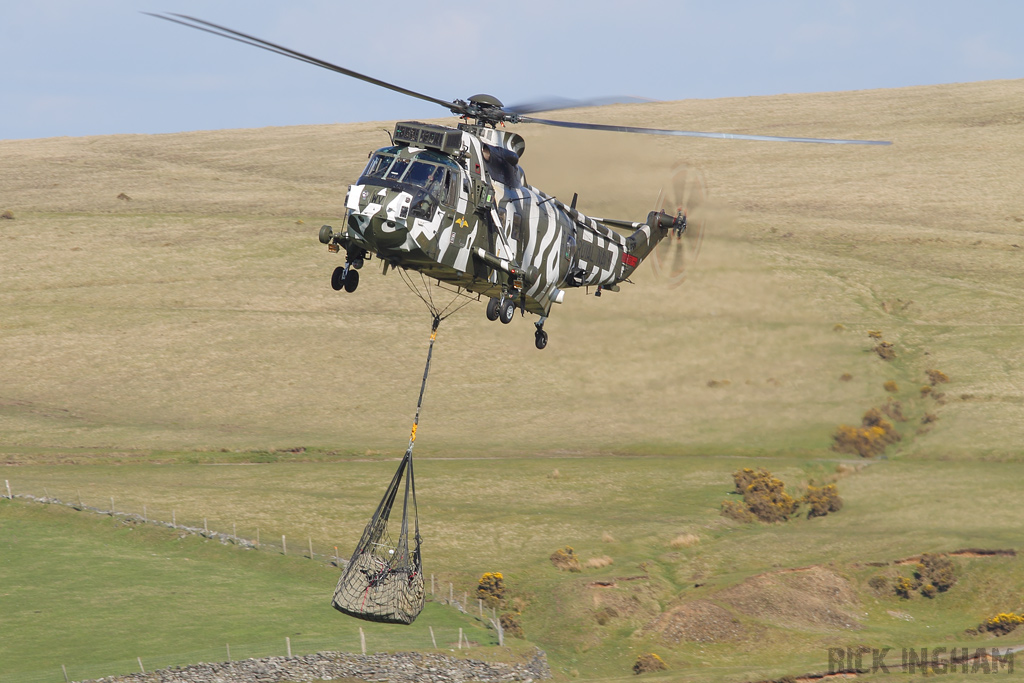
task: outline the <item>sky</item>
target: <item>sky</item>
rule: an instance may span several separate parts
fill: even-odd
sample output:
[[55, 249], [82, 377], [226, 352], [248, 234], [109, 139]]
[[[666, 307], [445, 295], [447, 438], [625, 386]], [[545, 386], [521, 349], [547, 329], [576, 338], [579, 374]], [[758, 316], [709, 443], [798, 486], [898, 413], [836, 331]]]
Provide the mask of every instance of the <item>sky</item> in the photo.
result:
[[362, 73], [445, 100], [489, 92], [509, 105], [555, 96], [574, 98], [634, 96], [663, 100], [698, 99], [883, 88], [1024, 77], [1024, 2], [1013, 0], [631, 0], [468, 2], [389, 0], [30, 0], [0, 0], [0, 139], [182, 131], [442, 117], [442, 108], [271, 53], [143, 15], [143, 11], [189, 14], [276, 42]]

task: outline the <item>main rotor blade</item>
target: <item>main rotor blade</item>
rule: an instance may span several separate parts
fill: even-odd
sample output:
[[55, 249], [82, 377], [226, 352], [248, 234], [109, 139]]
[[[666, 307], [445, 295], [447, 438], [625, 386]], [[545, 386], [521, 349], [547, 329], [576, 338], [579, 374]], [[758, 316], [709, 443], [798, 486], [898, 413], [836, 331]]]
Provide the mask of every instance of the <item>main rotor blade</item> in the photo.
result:
[[838, 139], [789, 137], [689, 131], [647, 128], [561, 121], [522, 116], [518, 120], [525, 123], [531, 123], [568, 128], [642, 134], [709, 138], [743, 140], [838, 144], [887, 145], [892, 145], [889, 141], [856, 140]]
[[614, 104], [631, 103], [656, 102], [652, 99], [632, 96], [611, 96], [579, 100], [557, 97], [552, 97], [548, 99], [504, 107], [505, 111], [521, 115], [540, 112]]
[[462, 114], [464, 105], [458, 102], [446, 101], [377, 79], [259, 38], [210, 22], [190, 16], [173, 13], [161, 14], [142, 12], [144, 14], [223, 37], [288, 57], [376, 85], [412, 97], [437, 104], [457, 114]]

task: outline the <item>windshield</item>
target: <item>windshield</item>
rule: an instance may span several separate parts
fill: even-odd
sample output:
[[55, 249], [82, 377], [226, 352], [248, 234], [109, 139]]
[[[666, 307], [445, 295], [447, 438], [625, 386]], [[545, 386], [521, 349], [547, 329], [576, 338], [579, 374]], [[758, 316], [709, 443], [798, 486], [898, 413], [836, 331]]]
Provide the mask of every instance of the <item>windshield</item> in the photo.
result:
[[[395, 147], [374, 153], [359, 179], [360, 184], [367, 183], [397, 188], [402, 186], [419, 188], [424, 195], [428, 195], [447, 204], [451, 204], [456, 201], [458, 172], [453, 164], [442, 156], [431, 152], [421, 152], [419, 158], [400, 158]], [[429, 155], [429, 160], [423, 158]]]
[[363, 173], [361, 177], [368, 178], [383, 178], [388, 169], [395, 157], [393, 154], [379, 154], [374, 154]]

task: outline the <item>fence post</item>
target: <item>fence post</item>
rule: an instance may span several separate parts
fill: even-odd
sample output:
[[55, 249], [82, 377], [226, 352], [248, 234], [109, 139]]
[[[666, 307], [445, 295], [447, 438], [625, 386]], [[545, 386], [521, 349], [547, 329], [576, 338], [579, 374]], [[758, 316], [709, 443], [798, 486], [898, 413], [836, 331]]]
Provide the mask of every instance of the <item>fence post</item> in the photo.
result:
[[141, 673], [145, 674], [146, 673], [140, 657], [136, 657], [141, 671]]
[[203, 519], [204, 523], [204, 532], [207, 533], [208, 533], [208, 529], [207, 518], [204, 517]]
[[233, 532], [232, 535], [233, 541], [237, 542], [237, 526], [235, 522], [233, 522], [232, 527]]
[[62, 669], [66, 683], [69, 683], [70, 680], [67, 673], [66, 668], [64, 664], [62, 664]]
[[226, 645], [227, 655], [227, 659], [229, 663], [231, 662], [231, 658], [230, 647], [229, 643], [227, 644]]
[[431, 594], [436, 597], [435, 582], [435, 578], [433, 572], [431, 575]]
[[462, 627], [459, 627], [459, 632], [458, 649], [462, 650], [463, 631]]
[[176, 528], [176, 515], [174, 509], [172, 509], [172, 527]]
[[289, 659], [292, 655], [290, 639], [290, 637], [286, 637], [286, 640], [287, 656]]
[[309, 547], [309, 557], [312, 561], [313, 557], [313, 551], [311, 537], [308, 537]]
[[146, 523], [148, 522], [147, 517], [147, 512], [146, 505], [143, 505], [143, 522]]
[[464, 610], [468, 611], [468, 591], [464, 591], [464, 597], [463, 606]]
[[360, 636], [361, 650], [363, 655], [366, 655], [366, 644], [365, 635], [362, 627], [359, 627]]
[[433, 631], [432, 626], [428, 626], [430, 633], [434, 649], [438, 649], [437, 647], [435, 635]]
[[453, 585], [450, 581], [449, 587], [450, 585], [449, 597], [449, 601], [450, 603], [454, 601], [453, 598]]
[[482, 619], [483, 615], [483, 608], [482, 599], [478, 599], [478, 603], [480, 616]]
[[113, 517], [115, 510], [114, 501], [113, 497], [110, 497], [110, 513]]
[[260, 530], [258, 526], [256, 529], [256, 543], [257, 551], [260, 547]]
[[84, 508], [84, 504], [83, 506], [80, 490], [81, 489], [77, 489], [77, 493], [79, 506], [80, 508]]
[[5, 479], [5, 483], [7, 491], [7, 496], [9, 499], [13, 499], [12, 493], [11, 491], [11, 487], [8, 480]]
[[283, 555], [287, 555], [286, 543], [286, 539], [285, 535], [282, 535], [282, 539]]

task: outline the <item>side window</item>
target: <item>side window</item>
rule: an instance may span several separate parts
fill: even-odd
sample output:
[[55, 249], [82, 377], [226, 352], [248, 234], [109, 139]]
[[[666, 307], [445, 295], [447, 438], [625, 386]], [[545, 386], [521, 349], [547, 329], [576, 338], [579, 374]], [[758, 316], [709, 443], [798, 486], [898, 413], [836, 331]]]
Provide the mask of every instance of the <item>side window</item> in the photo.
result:
[[513, 216], [511, 238], [514, 240], [519, 240], [521, 232], [522, 218], [521, 214], [517, 212], [513, 208]]

